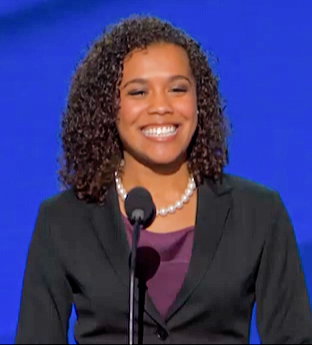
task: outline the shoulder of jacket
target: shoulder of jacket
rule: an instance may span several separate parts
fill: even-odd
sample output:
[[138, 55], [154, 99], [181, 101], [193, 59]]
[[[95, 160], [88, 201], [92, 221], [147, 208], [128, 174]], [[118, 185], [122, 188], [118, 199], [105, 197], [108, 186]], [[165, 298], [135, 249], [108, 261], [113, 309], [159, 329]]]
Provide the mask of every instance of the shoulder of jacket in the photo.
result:
[[50, 197], [50, 198], [46, 199], [41, 203], [40, 208], [44, 210], [49, 217], [53, 217], [55, 216], [60, 217], [64, 217], [67, 215], [73, 216], [74, 215], [79, 217], [87, 212], [91, 205], [86, 202], [86, 201], [78, 199], [72, 188], [70, 188]]
[[259, 201], [264, 200], [272, 202], [280, 200], [280, 194], [274, 189], [262, 184], [246, 178], [234, 175], [229, 174], [225, 174], [224, 179], [228, 185], [232, 186], [232, 192], [234, 197], [242, 198], [246, 198], [248, 200], [252, 200]]

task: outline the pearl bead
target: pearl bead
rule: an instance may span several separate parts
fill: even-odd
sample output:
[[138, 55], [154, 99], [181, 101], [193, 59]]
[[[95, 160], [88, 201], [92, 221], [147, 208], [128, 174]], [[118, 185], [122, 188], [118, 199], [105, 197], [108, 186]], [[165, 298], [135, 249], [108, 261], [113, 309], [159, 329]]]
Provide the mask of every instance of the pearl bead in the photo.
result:
[[185, 194], [184, 194], [181, 199], [183, 202], [184, 203], [186, 203], [189, 199], [189, 197]]
[[163, 216], [167, 215], [168, 212], [167, 211], [165, 208], [161, 208], [159, 211], [159, 213], [162, 217]]
[[193, 191], [192, 189], [188, 188], [187, 188], [185, 192], [185, 195], [190, 196], [192, 195]]
[[170, 213], [174, 213], [176, 209], [175, 208], [173, 205], [170, 205], [168, 208], [168, 212]]
[[180, 200], [176, 202], [175, 205], [176, 208], [181, 209], [183, 206], [183, 202]]

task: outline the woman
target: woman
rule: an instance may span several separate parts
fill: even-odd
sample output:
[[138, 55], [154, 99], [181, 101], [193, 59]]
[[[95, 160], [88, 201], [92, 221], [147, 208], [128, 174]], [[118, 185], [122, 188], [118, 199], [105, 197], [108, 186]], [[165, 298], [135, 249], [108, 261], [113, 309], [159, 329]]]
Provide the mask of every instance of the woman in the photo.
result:
[[260, 185], [222, 173], [227, 160], [227, 126], [218, 90], [218, 84], [198, 43], [181, 31], [158, 19], [149, 17], [137, 17], [120, 22], [96, 42], [78, 69], [72, 84], [67, 108], [62, 123], [63, 158], [60, 173], [62, 182], [69, 188], [41, 205], [28, 257], [16, 342], [63, 343], [67, 341], [67, 325], [73, 303], [77, 311], [76, 340], [80, 343], [123, 343], [127, 342], [128, 310], [128, 265], [132, 228], [126, 217], [124, 198], [133, 187], [142, 186], [150, 191], [157, 209], [157, 217], [148, 229], [141, 234], [139, 246], [150, 246], [159, 253], [161, 263], [155, 275], [149, 280], [144, 313], [144, 343], [247, 343], [252, 309], [256, 300], [258, 327], [262, 342], [277, 343], [312, 343], [312, 326], [310, 306], [291, 222], [278, 194]]

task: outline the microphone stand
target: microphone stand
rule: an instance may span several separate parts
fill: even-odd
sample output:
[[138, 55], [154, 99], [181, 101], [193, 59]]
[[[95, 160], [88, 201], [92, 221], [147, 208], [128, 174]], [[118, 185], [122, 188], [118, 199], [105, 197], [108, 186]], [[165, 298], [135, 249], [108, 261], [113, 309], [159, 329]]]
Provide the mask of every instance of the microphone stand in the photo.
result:
[[[126, 212], [131, 224], [133, 224], [132, 249], [130, 264], [129, 291], [129, 314], [128, 337], [128, 343], [132, 345], [134, 344], [134, 319], [135, 313], [134, 309], [135, 289], [135, 279], [137, 271], [136, 269], [137, 255], [137, 250], [141, 227], [148, 227], [153, 221], [156, 215], [156, 209], [151, 196], [147, 190], [141, 187], [136, 187], [129, 192], [125, 199], [125, 206]], [[143, 337], [139, 336], [140, 340]]]
[[140, 224], [141, 220], [140, 217], [135, 217], [137, 218], [134, 224], [133, 228], [132, 249], [130, 265], [130, 280], [129, 285], [130, 283], [129, 290], [129, 326], [128, 343], [131, 345], [135, 344], [134, 343], [134, 308], [135, 286], [135, 278], [136, 264], [137, 248], [140, 232], [141, 225]]
[[139, 287], [139, 303], [138, 322], [138, 343], [139, 345], [143, 344], [144, 329], [143, 324], [144, 323], [143, 319], [144, 315], [145, 295], [147, 288], [145, 280], [139, 278], [138, 289]]

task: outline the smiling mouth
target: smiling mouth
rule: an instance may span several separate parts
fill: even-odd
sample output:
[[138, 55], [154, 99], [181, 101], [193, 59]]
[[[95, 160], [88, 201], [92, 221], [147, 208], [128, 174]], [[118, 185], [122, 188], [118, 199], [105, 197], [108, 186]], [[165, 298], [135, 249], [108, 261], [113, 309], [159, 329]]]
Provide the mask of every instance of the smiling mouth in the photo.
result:
[[145, 127], [141, 130], [145, 137], [160, 138], [173, 136], [177, 133], [178, 127], [178, 125], [170, 125], [168, 126], [159, 126], [155, 127], [151, 126]]

